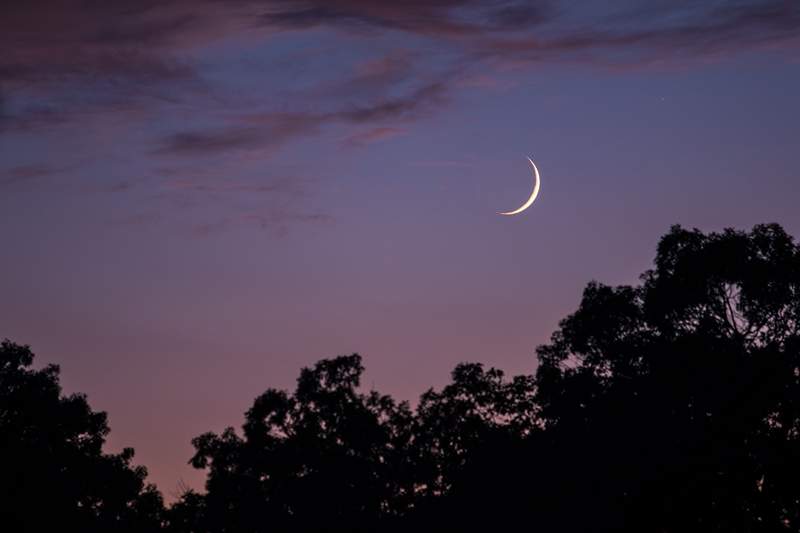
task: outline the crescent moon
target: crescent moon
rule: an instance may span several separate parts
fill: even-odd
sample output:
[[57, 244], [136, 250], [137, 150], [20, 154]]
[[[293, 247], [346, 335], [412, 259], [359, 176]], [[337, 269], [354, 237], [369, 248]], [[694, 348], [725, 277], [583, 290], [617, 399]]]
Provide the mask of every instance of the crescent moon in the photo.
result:
[[503, 212], [499, 212], [498, 214], [506, 216], [510, 216], [518, 214], [524, 211], [531, 206], [536, 199], [538, 195], [540, 187], [540, 177], [538, 169], [532, 159], [528, 157], [527, 158], [533, 170], [535, 180], [533, 190], [527, 201], [521, 206], [513, 211]]

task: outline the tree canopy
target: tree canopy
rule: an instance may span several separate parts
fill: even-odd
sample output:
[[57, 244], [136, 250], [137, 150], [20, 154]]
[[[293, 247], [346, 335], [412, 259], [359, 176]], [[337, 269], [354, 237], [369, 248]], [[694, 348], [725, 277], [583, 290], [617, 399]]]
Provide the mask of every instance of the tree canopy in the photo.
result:
[[[207, 472], [205, 492], [188, 491], [164, 512], [158, 493], [144, 482], [144, 469], [130, 466], [132, 451], [110, 456], [100, 450], [108, 430], [104, 413], [92, 412], [82, 395], [61, 396], [56, 366], [32, 371], [30, 350], [6, 341], [0, 349], [0, 422], [3, 520], [17, 525], [56, 518], [83, 531], [147, 531], [162, 528], [173, 533], [308, 531], [513, 530], [617, 532], [771, 532], [800, 530], [800, 310], [800, 249], [778, 225], [760, 225], [747, 232], [730, 230], [708, 234], [675, 226], [659, 242], [653, 269], [643, 273], [639, 285], [614, 287], [589, 282], [576, 311], [561, 321], [550, 342], [538, 348], [536, 373], [508, 378], [500, 370], [475, 363], [458, 364], [444, 388], [427, 390], [414, 405], [360, 387], [364, 361], [356, 354], [325, 359], [301, 371], [293, 391], [266, 389], [247, 410], [241, 428], [196, 436], [191, 464]], [[45, 505], [50, 516], [36, 512]]]
[[760, 225], [749, 232], [729, 231], [707, 234], [674, 226], [659, 244], [653, 270], [643, 273], [640, 285], [612, 287], [593, 281], [586, 287], [578, 309], [562, 321], [549, 343], [538, 348], [536, 375], [506, 379], [500, 370], [462, 363], [453, 372], [450, 385], [424, 393], [414, 408], [377, 393], [358, 393], [361, 360], [356, 354], [323, 361], [301, 373], [294, 395], [270, 389], [248, 410], [241, 438], [233, 429], [196, 438], [195, 466], [209, 469], [208, 494], [196, 502], [222, 531], [236, 519], [240, 531], [267, 531], [271, 528], [365, 530], [452, 528], [466, 530], [526, 524], [544, 531], [782, 531], [800, 528], [800, 490], [793, 482], [800, 457], [798, 438], [800, 398], [800, 250], [778, 225]]
[[105, 413], [93, 411], [82, 394], [63, 395], [59, 382], [59, 368], [53, 364], [39, 370], [31, 368], [34, 356], [28, 347], [5, 341], [0, 344], [0, 529], [7, 531], [147, 532], [160, 530], [163, 517], [162, 499], [155, 487], [145, 483], [146, 468], [132, 465], [133, 449], [127, 448], [118, 454], [105, 454], [102, 448], [109, 430]]
[[543, 424], [563, 454], [579, 464], [585, 483], [576, 484], [577, 497], [588, 504], [594, 516], [608, 515], [608, 524], [634, 530], [779, 531], [800, 529], [800, 489], [792, 482], [798, 466], [798, 408], [800, 404], [800, 250], [778, 225], [760, 225], [748, 233], [729, 230], [708, 235], [675, 227], [660, 241], [654, 269], [643, 274], [640, 287], [608, 287], [593, 282], [586, 289], [579, 309], [563, 321], [550, 344], [538, 349], [537, 394]]

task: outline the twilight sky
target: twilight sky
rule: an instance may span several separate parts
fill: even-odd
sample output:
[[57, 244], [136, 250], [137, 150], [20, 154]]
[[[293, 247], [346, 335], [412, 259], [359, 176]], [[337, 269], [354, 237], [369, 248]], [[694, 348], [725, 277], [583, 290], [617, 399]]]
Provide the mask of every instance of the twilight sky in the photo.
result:
[[[548, 340], [559, 319], [576, 308], [585, 282], [632, 283], [650, 265], [658, 238], [676, 223], [709, 231], [775, 221], [800, 237], [800, 0], [617, 0], [613, 2], [528, 0], [13, 0], [0, 6], [0, 288], [0, 336], [32, 345], [40, 364], [59, 363], [66, 391], [85, 391], [93, 408], [110, 412], [111, 450], [130, 445], [169, 499], [182, 481], [200, 487], [204, 476], [188, 467], [192, 436], [240, 423], [253, 398], [268, 387], [291, 387], [300, 368], [324, 357], [359, 351], [367, 364], [366, 385], [411, 401], [430, 386], [442, 386], [457, 361], [480, 361], [516, 374], [535, 370], [534, 347]], [[530, 192], [529, 154], [543, 173], [540, 197], [530, 210], [513, 218], [495, 214], [519, 206]]]

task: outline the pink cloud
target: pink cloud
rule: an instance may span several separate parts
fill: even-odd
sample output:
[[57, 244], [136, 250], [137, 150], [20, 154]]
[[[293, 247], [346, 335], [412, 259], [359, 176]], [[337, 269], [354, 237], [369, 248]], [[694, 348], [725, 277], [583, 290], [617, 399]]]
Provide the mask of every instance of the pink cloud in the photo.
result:
[[347, 137], [343, 140], [343, 144], [352, 147], [362, 146], [371, 144], [393, 138], [397, 136], [405, 134], [406, 130], [402, 128], [390, 127], [379, 127], [351, 135]]

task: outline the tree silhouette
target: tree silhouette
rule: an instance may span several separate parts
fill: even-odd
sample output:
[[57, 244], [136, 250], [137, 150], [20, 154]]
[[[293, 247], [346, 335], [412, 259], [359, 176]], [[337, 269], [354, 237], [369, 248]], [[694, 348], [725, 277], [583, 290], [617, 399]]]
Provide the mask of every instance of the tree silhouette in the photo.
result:
[[[557, 502], [572, 502], [551, 507], [577, 529], [648, 531], [782, 531], [799, 529], [800, 491], [794, 480], [799, 467], [800, 377], [800, 250], [778, 225], [761, 225], [746, 233], [729, 230], [708, 235], [675, 227], [660, 241], [654, 269], [643, 274], [643, 286], [610, 288], [593, 282], [585, 291], [579, 309], [561, 323], [550, 344], [538, 349], [537, 396], [543, 426], [560, 458], [569, 483], [557, 484]], [[569, 506], [577, 503], [583, 512], [569, 514]]]
[[519, 470], [524, 465], [511, 459], [519, 453], [519, 446], [536, 430], [538, 421], [533, 376], [516, 376], [507, 382], [502, 371], [475, 363], [457, 365], [451, 375], [452, 381], [439, 392], [430, 390], [423, 394], [416, 411], [412, 452], [415, 458], [414, 473], [417, 498], [412, 512], [406, 516], [405, 528], [417, 530], [483, 530], [500, 526], [510, 518], [509, 509], [513, 496], [509, 483], [513, 481], [506, 466]]
[[165, 512], [156, 489], [144, 484], [145, 469], [131, 466], [132, 450], [109, 456], [101, 450], [108, 429], [104, 413], [92, 412], [82, 395], [61, 396], [57, 366], [33, 371], [30, 349], [5, 341], [0, 348], [0, 525], [9, 530], [150, 531], [161, 529], [174, 533], [254, 533], [280, 531], [510, 531], [524, 528], [547, 532], [767, 532], [800, 531], [800, 249], [778, 225], [761, 225], [748, 232], [703, 233], [675, 227], [660, 240], [653, 269], [644, 273], [638, 286], [609, 287], [593, 281], [586, 287], [578, 309], [562, 321], [548, 344], [539, 348], [536, 374], [507, 379], [501, 371], [475, 363], [458, 364], [444, 388], [425, 392], [414, 408], [375, 391], [361, 391], [362, 359], [356, 354], [323, 360], [301, 371], [294, 392], [269, 389], [253, 401], [240, 432], [230, 428], [194, 438], [193, 466], [207, 470], [206, 492], [187, 491]]
[[220, 435], [208, 433], [193, 439], [196, 453], [191, 462], [195, 467], [209, 469], [204, 508], [207, 531], [317, 530], [322, 529], [356, 531], [373, 529], [381, 517], [387, 519], [402, 513], [412, 493], [411, 474], [407, 466], [407, 448], [411, 433], [411, 413], [408, 406], [376, 393], [362, 394], [356, 391], [363, 369], [360, 356], [354, 354], [320, 362], [301, 372], [294, 395], [271, 389], [257, 398], [247, 412], [242, 438], [230, 427]]
[[270, 389], [248, 410], [242, 438], [229, 428], [221, 435], [207, 434], [195, 439], [195, 466], [210, 469], [205, 497], [190, 492], [175, 509], [197, 509], [206, 531], [513, 530], [521, 525], [542, 531], [619, 531], [642, 532], [714, 531], [783, 531], [800, 529], [800, 488], [795, 481], [800, 459], [800, 250], [778, 225], [762, 225], [747, 233], [729, 230], [707, 235], [675, 226], [659, 243], [654, 269], [645, 273], [639, 286], [610, 287], [592, 281], [586, 288], [578, 310], [561, 322], [550, 343], [539, 348], [537, 374], [506, 380], [501, 371], [470, 363], [457, 366], [447, 387], [423, 394], [415, 410], [378, 394], [357, 392], [362, 362], [356, 355], [323, 361], [302, 371], [294, 395]]
[[121, 454], [103, 454], [102, 447], [109, 431], [105, 413], [92, 411], [83, 395], [62, 396], [59, 381], [59, 367], [51, 365], [39, 370], [30, 369], [34, 357], [28, 347], [14, 344], [6, 340], [0, 343], [0, 530], [9, 531], [147, 532], [160, 530], [163, 510], [161, 496], [152, 485], [145, 485], [146, 469], [130, 466], [134, 451], [128, 447]]

